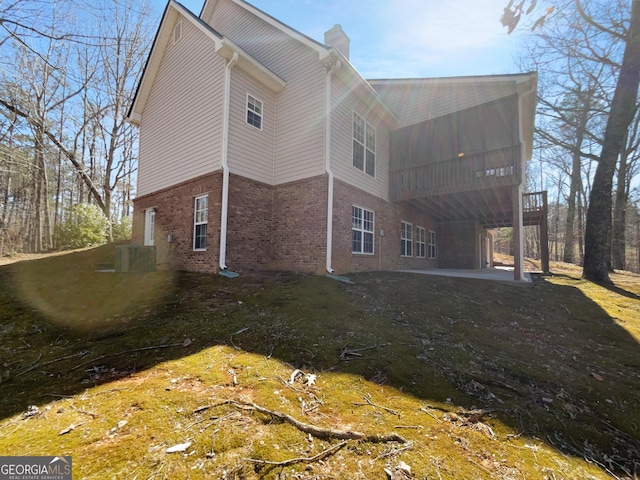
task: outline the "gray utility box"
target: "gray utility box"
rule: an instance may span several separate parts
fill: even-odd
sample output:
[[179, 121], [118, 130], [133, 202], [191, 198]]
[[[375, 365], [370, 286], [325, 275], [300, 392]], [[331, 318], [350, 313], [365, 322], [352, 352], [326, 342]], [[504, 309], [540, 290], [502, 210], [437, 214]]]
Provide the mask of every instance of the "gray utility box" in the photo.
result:
[[156, 270], [156, 250], [154, 246], [122, 245], [116, 247], [115, 258], [115, 272], [147, 272]]

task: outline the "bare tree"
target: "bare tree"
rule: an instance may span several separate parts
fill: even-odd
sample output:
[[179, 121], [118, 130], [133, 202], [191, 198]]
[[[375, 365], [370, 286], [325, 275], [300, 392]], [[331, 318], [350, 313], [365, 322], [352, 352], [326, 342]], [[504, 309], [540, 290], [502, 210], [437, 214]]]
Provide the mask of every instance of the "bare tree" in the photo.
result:
[[[597, 155], [597, 165], [590, 192], [585, 231], [585, 249], [583, 276], [590, 280], [609, 283], [609, 263], [611, 248], [613, 178], [620, 155], [624, 151], [626, 139], [636, 110], [638, 87], [640, 80], [640, 0], [632, 0], [630, 13], [626, 2], [590, 2], [587, 10], [581, 0], [573, 0], [560, 3], [559, 12], [568, 12], [572, 7], [576, 13], [552, 18], [575, 18], [569, 26], [578, 32], [584, 32], [570, 52], [581, 51], [581, 58], [588, 59], [589, 64], [599, 64], [613, 69], [616, 80], [612, 90], [611, 101], [607, 108], [608, 115], [601, 146]], [[514, 9], [512, 1], [505, 10], [503, 21], [512, 31], [523, 12], [523, 2]], [[538, 20], [534, 26], [544, 23], [551, 11], [547, 10], [546, 14]], [[623, 51], [618, 57], [615, 45]]]

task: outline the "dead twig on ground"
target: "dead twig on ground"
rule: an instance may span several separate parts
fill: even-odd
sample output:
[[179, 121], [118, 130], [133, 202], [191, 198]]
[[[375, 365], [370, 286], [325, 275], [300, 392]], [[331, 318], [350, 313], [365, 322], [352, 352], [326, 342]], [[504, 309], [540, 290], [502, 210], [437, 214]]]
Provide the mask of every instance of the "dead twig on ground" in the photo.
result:
[[254, 403], [247, 403], [230, 400], [225, 402], [238, 408], [258, 411], [260, 413], [274, 417], [292, 425], [298, 429], [315, 437], [321, 439], [361, 440], [372, 443], [381, 443], [392, 442], [407, 443], [407, 440], [395, 433], [380, 435], [369, 435], [356, 431], [344, 430], [325, 428], [299, 421], [290, 415], [268, 409]]
[[374, 461], [374, 462], [380, 459], [396, 455], [402, 452], [410, 449], [414, 446], [412, 442], [407, 442], [409, 443], [405, 446], [401, 448], [392, 448], [380, 454], [372, 460]]
[[130, 353], [135, 353], [139, 352], [159, 349], [168, 348], [183, 347], [183, 342], [179, 343], [167, 344], [144, 347], [132, 349], [127, 350], [115, 353], [102, 355], [77, 365], [69, 370], [74, 371], [84, 366], [106, 358], [113, 357]]
[[34, 362], [25, 369], [17, 374], [16, 373], [16, 377], [18, 377], [33, 370], [38, 367], [40, 359], [42, 358], [42, 354], [40, 354], [36, 360], [35, 362]]
[[245, 458], [244, 460], [254, 463], [277, 466], [287, 466], [298, 463], [309, 463], [324, 459], [324, 458], [340, 449], [346, 445], [348, 441], [344, 441], [327, 449], [312, 457], [299, 457], [279, 462], [273, 461], [255, 459]]
[[[443, 422], [441, 421], [443, 420], [437, 417], [428, 410], [428, 408], [430, 408], [435, 409], [435, 407], [427, 406], [420, 408], [420, 412], [421, 411], [425, 413], [434, 419], [439, 422]], [[438, 410], [444, 411], [444, 409], [437, 409]]]
[[249, 330], [251, 325], [248, 325], [234, 332], [230, 335], [230, 342], [232, 346], [233, 346], [235, 350], [239, 350], [242, 349], [233, 342], [233, 337], [234, 335], [238, 335], [245, 332], [245, 331]]
[[388, 343], [384, 343], [356, 349], [352, 349], [348, 347], [343, 348], [340, 354], [340, 360], [350, 360], [349, 356], [350, 357], [362, 357], [361, 352], [374, 349], [377, 349], [384, 346], [391, 345]]
[[366, 394], [362, 396], [364, 397], [363, 398], [366, 402], [365, 404], [359, 403], [354, 403], [354, 405], [359, 406], [365, 406], [367, 405], [382, 409], [394, 415], [399, 416], [399, 412], [385, 406], [374, 403], [371, 399], [371, 395]]

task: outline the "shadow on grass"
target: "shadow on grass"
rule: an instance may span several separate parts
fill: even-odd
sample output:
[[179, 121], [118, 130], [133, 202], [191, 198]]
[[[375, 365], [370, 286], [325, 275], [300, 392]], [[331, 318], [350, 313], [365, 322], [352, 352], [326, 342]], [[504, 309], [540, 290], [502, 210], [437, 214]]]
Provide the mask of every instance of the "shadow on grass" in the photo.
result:
[[322, 277], [293, 275], [245, 276], [231, 280], [216, 275], [162, 272], [139, 274], [95, 273], [91, 267], [108, 249], [0, 267], [0, 313], [2, 418], [27, 411], [29, 405], [40, 405], [137, 372], [220, 345], [270, 356], [307, 371], [351, 373], [380, 384], [387, 384], [432, 404], [495, 409], [494, 416], [520, 434], [535, 437], [566, 453], [587, 458], [614, 472], [633, 472], [640, 454], [640, 347], [621, 319], [615, 320], [576, 287], [578, 280], [566, 276], [560, 285], [542, 277], [528, 290], [499, 282], [393, 273], [364, 273], [352, 275], [355, 285], [345, 285]]

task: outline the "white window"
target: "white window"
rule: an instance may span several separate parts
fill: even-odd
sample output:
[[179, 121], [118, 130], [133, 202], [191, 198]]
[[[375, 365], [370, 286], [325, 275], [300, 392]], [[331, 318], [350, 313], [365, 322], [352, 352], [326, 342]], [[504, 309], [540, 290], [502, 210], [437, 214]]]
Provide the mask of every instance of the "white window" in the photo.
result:
[[375, 166], [376, 136], [375, 129], [354, 111], [353, 116], [353, 125], [352, 129], [353, 137], [353, 151], [352, 156], [353, 162], [353, 166], [363, 171], [374, 178], [375, 174]]
[[435, 259], [436, 257], [436, 232], [434, 231], [429, 231], [428, 254], [428, 258]]
[[207, 195], [195, 197], [194, 216], [194, 233], [193, 250], [206, 250], [206, 241], [208, 217], [208, 199]]
[[417, 226], [416, 229], [416, 256], [420, 258], [426, 258], [426, 232], [425, 228]]
[[413, 228], [412, 224], [402, 221], [401, 224], [401, 256], [405, 257], [409, 257], [413, 256]]
[[251, 95], [247, 93], [247, 123], [261, 130], [262, 122], [263, 106], [262, 102]]
[[154, 237], [155, 221], [156, 209], [153, 208], [145, 210], [144, 242], [144, 246], [154, 246]]
[[365, 254], [374, 254], [374, 212], [357, 206], [352, 206], [352, 253]]

